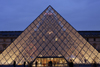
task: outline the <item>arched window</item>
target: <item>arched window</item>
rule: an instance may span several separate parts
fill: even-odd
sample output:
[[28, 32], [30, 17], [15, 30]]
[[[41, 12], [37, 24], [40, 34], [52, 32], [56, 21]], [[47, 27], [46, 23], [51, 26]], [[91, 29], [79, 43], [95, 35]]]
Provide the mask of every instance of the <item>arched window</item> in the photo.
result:
[[95, 37], [94, 40], [95, 41], [96, 41]]
[[0, 47], [0, 51], [3, 50], [3, 46], [1, 44]]
[[4, 44], [2, 45], [3, 47], [4, 50], [7, 46], [7, 44]]
[[5, 42], [6, 40], [7, 39], [2, 40]]

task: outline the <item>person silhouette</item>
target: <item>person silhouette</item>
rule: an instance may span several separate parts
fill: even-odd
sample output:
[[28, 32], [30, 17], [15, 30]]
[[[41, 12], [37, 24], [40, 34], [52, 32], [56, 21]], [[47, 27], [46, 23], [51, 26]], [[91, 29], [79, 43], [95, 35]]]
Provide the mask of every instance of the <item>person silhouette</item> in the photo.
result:
[[94, 60], [93, 67], [97, 67], [97, 65], [95, 61]]
[[36, 60], [35, 65], [37, 67], [38, 62]]
[[32, 62], [28, 62], [28, 67], [32, 67], [33, 62], [32, 64]]
[[16, 67], [16, 61], [14, 61], [13, 66]]
[[69, 67], [73, 67], [73, 62], [74, 61], [70, 60], [69, 65]]
[[49, 64], [50, 67], [52, 67], [52, 61], [50, 61]]
[[26, 62], [24, 62], [24, 67], [25, 67]]

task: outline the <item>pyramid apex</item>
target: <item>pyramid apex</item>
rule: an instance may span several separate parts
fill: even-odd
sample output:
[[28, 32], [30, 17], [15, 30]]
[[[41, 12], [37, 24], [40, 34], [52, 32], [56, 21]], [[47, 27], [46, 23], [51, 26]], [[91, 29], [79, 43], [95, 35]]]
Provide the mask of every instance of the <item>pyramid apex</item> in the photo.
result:
[[51, 7], [51, 5], [48, 6]]
[[52, 7], [50, 4], [48, 7]]

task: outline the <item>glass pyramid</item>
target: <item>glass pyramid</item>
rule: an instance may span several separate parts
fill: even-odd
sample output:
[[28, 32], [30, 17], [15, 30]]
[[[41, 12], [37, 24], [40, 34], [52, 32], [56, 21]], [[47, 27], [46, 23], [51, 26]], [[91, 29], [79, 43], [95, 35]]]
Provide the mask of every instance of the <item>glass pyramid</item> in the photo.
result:
[[16, 61], [16, 64], [22, 64], [27, 61], [30, 62], [34, 60], [38, 57], [41, 56], [46, 57], [59, 56], [63, 56], [68, 62], [71, 59], [73, 59], [73, 62], [76, 63], [81, 64], [85, 63], [88, 64], [94, 62], [92, 61], [97, 61], [95, 62], [100, 63], [100, 55], [97, 50], [90, 45], [74, 28], [58, 13], [50, 6], [48, 6], [32, 23], [26, 28], [22, 34], [18, 36], [18, 38], [5, 49], [0, 56], [0, 65], [4, 65], [13, 64], [13, 61]]

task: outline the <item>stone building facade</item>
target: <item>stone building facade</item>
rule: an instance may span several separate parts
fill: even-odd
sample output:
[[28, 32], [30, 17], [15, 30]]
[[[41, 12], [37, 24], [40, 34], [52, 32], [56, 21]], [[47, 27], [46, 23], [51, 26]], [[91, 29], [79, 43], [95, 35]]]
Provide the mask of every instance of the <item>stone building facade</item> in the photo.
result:
[[22, 32], [23, 31], [0, 31], [0, 53], [2, 53], [2, 51], [6, 49], [6, 47], [10, 45]]
[[78, 31], [90, 44], [100, 52], [100, 31]]

